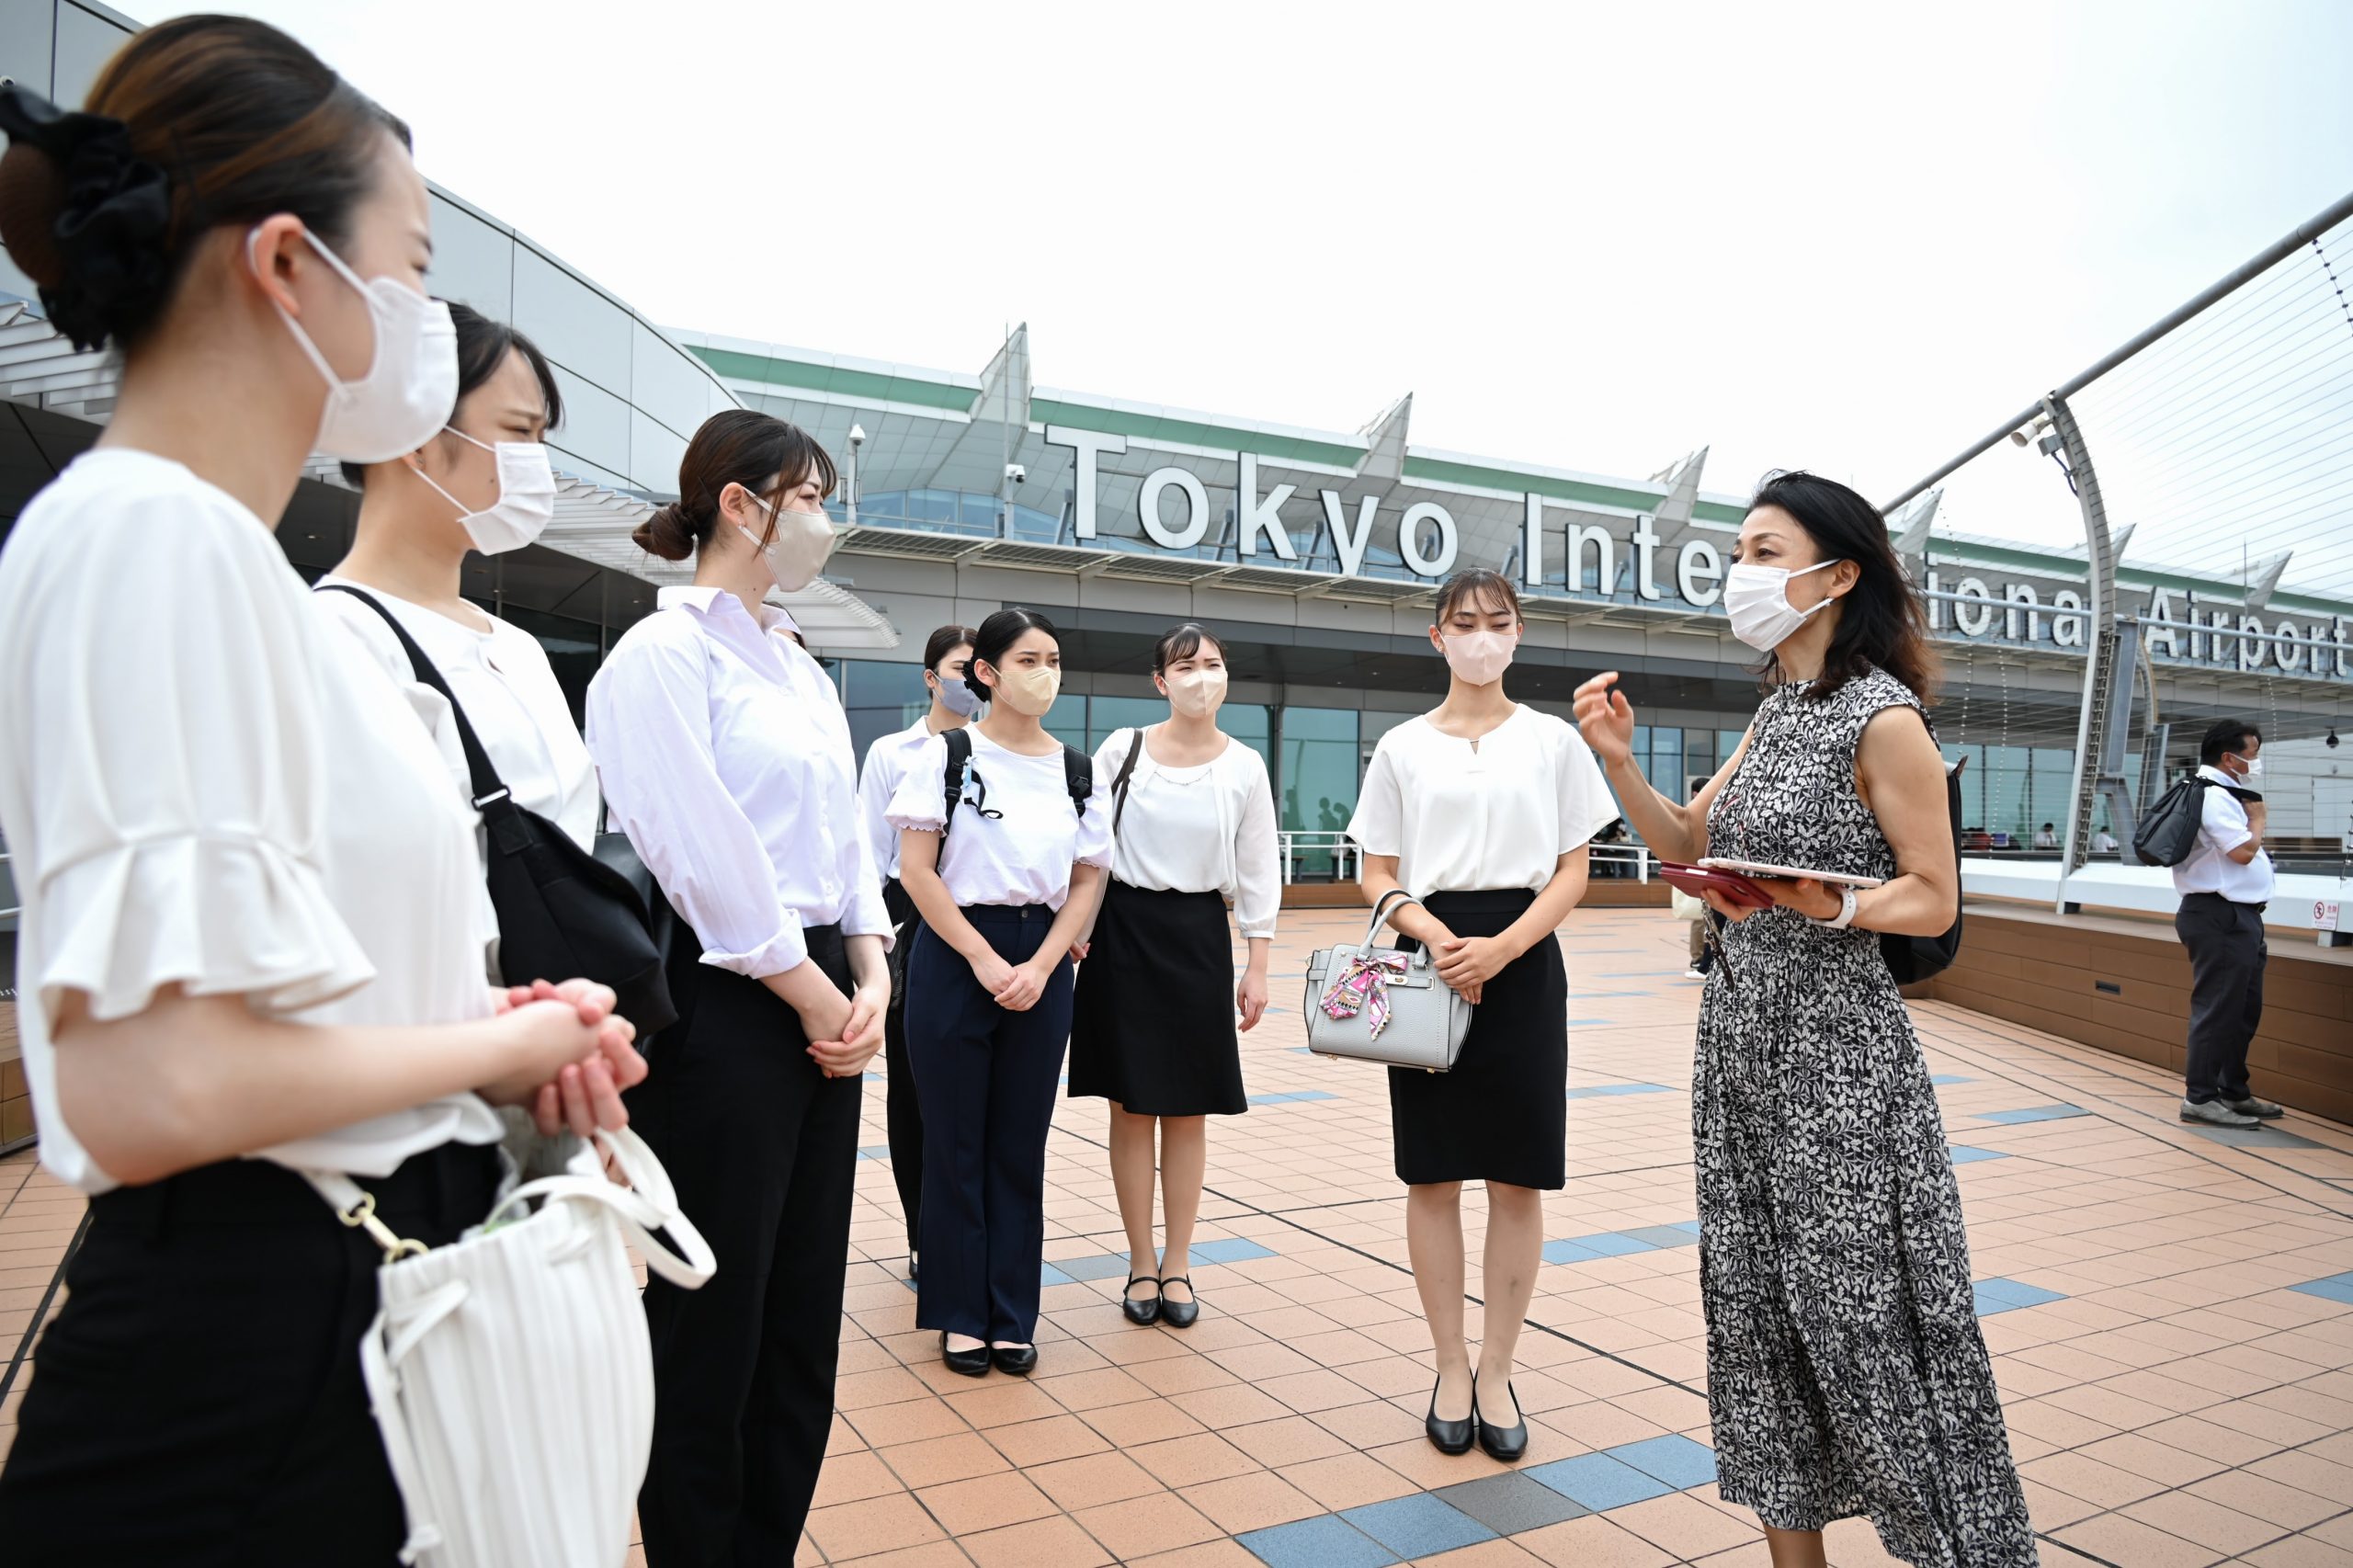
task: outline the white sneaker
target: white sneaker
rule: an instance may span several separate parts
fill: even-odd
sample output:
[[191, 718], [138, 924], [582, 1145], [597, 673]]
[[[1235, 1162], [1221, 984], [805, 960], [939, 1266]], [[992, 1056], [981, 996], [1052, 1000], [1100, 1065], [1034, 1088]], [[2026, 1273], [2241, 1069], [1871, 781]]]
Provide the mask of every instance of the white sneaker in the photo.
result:
[[1688, 969], [1685, 972], [1686, 977], [1696, 979], [1706, 979], [1706, 972], [1695, 967]]

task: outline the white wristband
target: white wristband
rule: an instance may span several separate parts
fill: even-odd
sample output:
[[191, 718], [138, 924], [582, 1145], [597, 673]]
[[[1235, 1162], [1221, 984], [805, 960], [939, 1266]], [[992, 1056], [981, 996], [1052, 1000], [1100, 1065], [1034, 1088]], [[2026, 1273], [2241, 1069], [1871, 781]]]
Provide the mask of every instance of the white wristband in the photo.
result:
[[1833, 929], [1845, 929], [1850, 926], [1856, 915], [1858, 904], [1856, 891], [1853, 887], [1842, 885], [1839, 889], [1841, 900], [1841, 909], [1836, 916], [1817, 923]]

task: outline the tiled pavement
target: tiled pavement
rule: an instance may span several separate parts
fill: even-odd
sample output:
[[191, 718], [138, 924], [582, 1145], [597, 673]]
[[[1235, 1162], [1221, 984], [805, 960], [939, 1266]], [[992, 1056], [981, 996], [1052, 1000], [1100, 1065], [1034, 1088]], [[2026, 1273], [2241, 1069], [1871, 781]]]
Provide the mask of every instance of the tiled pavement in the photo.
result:
[[[1361, 926], [1347, 913], [1290, 915], [1277, 948], [1277, 1008], [1244, 1045], [1252, 1111], [1212, 1125], [1210, 1188], [1194, 1268], [1205, 1311], [1191, 1331], [1129, 1326], [1115, 1304], [1125, 1273], [1097, 1103], [1066, 1104], [1049, 1146], [1048, 1267], [1039, 1377], [967, 1381], [938, 1368], [935, 1336], [915, 1331], [877, 1083], [870, 1091], [834, 1443], [800, 1562], [1023, 1568], [1139, 1561], [1193, 1568], [1343, 1568], [1349, 1564], [1765, 1564], [1754, 1517], [1715, 1497], [1706, 1403], [1687, 1101], [1698, 984], [1681, 977], [1684, 928], [1659, 912], [1589, 911], [1564, 928], [1572, 988], [1568, 1189], [1547, 1201], [1547, 1247], [1517, 1390], [1532, 1425], [1531, 1454], [1516, 1473], [1480, 1456], [1439, 1457], [1419, 1435], [1431, 1374], [1404, 1245], [1381, 1074], [1304, 1055], [1297, 983], [1306, 950]], [[2353, 1131], [2302, 1116], [2256, 1140], [2203, 1137], [2174, 1119], [2177, 1088], [2145, 1067], [1939, 1005], [1915, 1007], [1938, 1083], [1969, 1219], [1978, 1299], [2046, 1563], [2186, 1568], [2223, 1562], [2353, 1568]], [[16, 1349], [81, 1207], [18, 1157], [0, 1166], [0, 1354]], [[1864, 1523], [1830, 1531], [1834, 1563], [1888, 1562]], [[1466, 1197], [1475, 1299], [1481, 1199]], [[17, 1390], [0, 1410], [0, 1445], [12, 1434]]]

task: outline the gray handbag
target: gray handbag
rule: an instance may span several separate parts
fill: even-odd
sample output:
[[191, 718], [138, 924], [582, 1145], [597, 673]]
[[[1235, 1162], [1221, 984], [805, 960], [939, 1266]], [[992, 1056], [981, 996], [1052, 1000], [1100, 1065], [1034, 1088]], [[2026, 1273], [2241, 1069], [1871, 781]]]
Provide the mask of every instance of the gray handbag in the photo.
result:
[[1420, 902], [1401, 890], [1392, 890], [1377, 903], [1362, 940], [1354, 946], [1339, 945], [1312, 953], [1306, 973], [1302, 1010], [1307, 1019], [1309, 1048], [1314, 1054], [1359, 1060], [1435, 1073], [1449, 1071], [1456, 1062], [1472, 1018], [1472, 1005], [1438, 977], [1429, 953], [1373, 946], [1382, 921], [1396, 907]]

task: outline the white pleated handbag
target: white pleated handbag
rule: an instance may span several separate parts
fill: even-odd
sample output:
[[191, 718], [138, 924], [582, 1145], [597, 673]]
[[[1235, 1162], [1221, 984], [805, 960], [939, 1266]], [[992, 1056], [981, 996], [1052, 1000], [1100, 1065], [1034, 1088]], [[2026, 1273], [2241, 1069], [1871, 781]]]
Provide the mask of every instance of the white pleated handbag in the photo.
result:
[[[346, 1175], [305, 1172], [347, 1224], [366, 1229], [387, 1254], [378, 1275], [381, 1310], [360, 1343], [363, 1373], [409, 1526], [401, 1562], [427, 1568], [620, 1568], [629, 1549], [631, 1518], [649, 1456], [654, 1402], [648, 1335], [625, 1239], [662, 1278], [691, 1290], [710, 1278], [716, 1264], [709, 1245], [677, 1208], [675, 1191], [657, 1157], [632, 1131], [597, 1132], [631, 1186], [607, 1179], [594, 1146], [584, 1145], [564, 1174], [521, 1184], [456, 1243], [434, 1249], [399, 1237], [373, 1214], [373, 1199]], [[659, 1230], [677, 1243], [675, 1253], [654, 1237]]]

